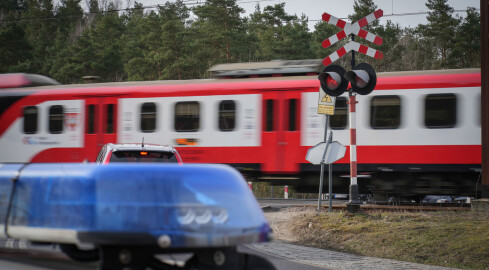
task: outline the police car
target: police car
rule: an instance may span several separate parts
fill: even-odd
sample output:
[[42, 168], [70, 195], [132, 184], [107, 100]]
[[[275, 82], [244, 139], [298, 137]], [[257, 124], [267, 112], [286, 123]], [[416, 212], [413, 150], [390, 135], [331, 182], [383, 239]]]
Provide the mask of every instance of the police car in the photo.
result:
[[110, 143], [103, 146], [96, 159], [96, 163], [103, 164], [125, 162], [135, 162], [158, 163], [174, 163], [183, 164], [182, 160], [176, 149], [169, 145], [165, 145], [147, 144], [143, 143], [139, 144], [116, 144]]

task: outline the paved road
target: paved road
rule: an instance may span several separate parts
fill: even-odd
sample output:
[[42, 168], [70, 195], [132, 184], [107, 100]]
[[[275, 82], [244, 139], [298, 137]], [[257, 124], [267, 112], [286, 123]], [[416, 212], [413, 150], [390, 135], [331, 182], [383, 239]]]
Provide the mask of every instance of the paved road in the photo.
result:
[[261, 248], [254, 247], [253, 245], [242, 245], [237, 249], [241, 252], [256, 255], [266, 259], [274, 265], [277, 270], [298, 270], [296, 269], [305, 270], [320, 270], [325, 269], [311, 264], [304, 264], [303, 262], [293, 261], [283, 256], [277, 255], [273, 253], [266, 252]]
[[[279, 270], [292, 270], [296, 269], [313, 270], [325, 269], [336, 270], [344, 269], [353, 270], [401, 269], [420, 270], [448, 270], [454, 268], [449, 268], [412, 263], [392, 260], [361, 256], [338, 252], [294, 245], [278, 241], [256, 244], [250, 244], [239, 247], [240, 252], [255, 254], [266, 258]], [[0, 269], [5, 270], [97, 270], [97, 263], [88, 264], [75, 262], [69, 259], [56, 249], [45, 247], [46, 248], [26, 249], [0, 249]]]
[[323, 269], [340, 270], [344, 269], [353, 270], [384, 270], [399, 269], [422, 270], [444, 270], [455, 269], [451, 268], [404, 262], [392, 260], [361, 256], [338, 252], [314, 248], [299, 246], [277, 241], [273, 241], [267, 243], [253, 244], [249, 245], [250, 247], [265, 253], [281, 258], [285, 258], [293, 262], [319, 267]]

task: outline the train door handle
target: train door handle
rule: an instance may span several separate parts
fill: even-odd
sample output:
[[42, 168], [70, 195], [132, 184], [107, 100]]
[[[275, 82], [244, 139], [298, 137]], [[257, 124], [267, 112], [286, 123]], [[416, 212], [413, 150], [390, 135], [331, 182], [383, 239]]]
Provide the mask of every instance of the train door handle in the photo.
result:
[[289, 143], [285, 142], [278, 142], [278, 145], [286, 145]]

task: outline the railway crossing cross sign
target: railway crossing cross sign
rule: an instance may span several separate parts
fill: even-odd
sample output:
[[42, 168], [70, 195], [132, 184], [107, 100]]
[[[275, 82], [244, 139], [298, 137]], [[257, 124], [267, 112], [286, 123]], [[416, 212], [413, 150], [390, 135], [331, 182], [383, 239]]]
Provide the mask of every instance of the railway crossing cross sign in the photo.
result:
[[[346, 22], [327, 13], [322, 14], [322, 19], [328, 23], [339, 27], [343, 30], [325, 40], [322, 43], [323, 48], [327, 48], [351, 34], [356, 35], [376, 44], [380, 46], [383, 42], [382, 38], [361, 28], [383, 16], [382, 8], [378, 10], [372, 13], [352, 24]], [[323, 64], [327, 66], [349, 52], [353, 50], [377, 59], [383, 59], [383, 53], [354, 41], [351, 41], [335, 52], [331, 54], [323, 60]]]

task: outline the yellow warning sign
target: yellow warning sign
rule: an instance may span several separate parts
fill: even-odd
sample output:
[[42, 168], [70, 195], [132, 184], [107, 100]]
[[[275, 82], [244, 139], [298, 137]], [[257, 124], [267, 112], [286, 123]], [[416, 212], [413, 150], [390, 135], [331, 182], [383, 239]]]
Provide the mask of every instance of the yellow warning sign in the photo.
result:
[[331, 97], [328, 95], [324, 95], [321, 101], [322, 102], [328, 103], [332, 103]]
[[326, 94], [324, 91], [320, 90], [319, 93], [318, 105], [318, 109], [317, 113], [320, 114], [334, 115], [334, 113], [336, 97], [332, 97]]
[[334, 115], [334, 105], [318, 105], [318, 114], [321, 114]]

